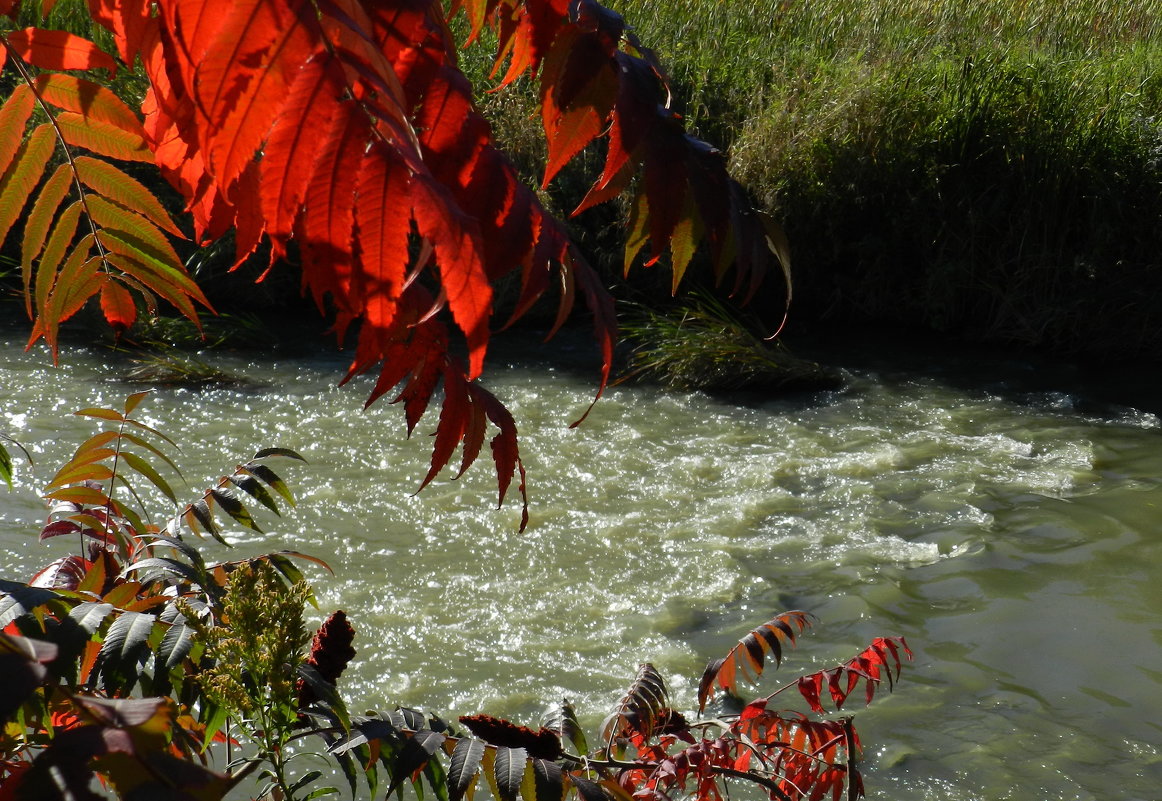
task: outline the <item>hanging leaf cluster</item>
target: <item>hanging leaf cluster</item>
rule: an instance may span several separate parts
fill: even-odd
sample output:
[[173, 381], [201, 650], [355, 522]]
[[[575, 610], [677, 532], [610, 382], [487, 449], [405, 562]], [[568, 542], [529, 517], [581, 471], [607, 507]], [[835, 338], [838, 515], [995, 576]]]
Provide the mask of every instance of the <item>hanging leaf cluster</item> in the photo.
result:
[[[559, 290], [558, 326], [565, 321], [579, 291], [591, 311], [604, 362], [601, 385], [608, 379], [616, 324], [610, 300], [592, 269], [501, 153], [459, 67], [448, 19], [462, 10], [471, 22], [470, 43], [489, 25], [497, 34], [496, 68], [503, 86], [523, 75], [539, 77], [542, 118], [549, 147], [545, 184], [595, 139], [606, 145], [605, 167], [577, 213], [635, 187], [626, 268], [649, 241], [649, 264], [669, 253], [676, 288], [699, 245], [704, 242], [719, 280], [734, 266], [736, 292], [749, 296], [776, 257], [788, 266], [780, 231], [752, 209], [716, 150], [686, 133], [670, 102], [670, 87], [659, 62], [616, 14], [592, 0], [463, 0], [446, 9], [436, 0], [378, 3], [355, 0], [88, 0], [91, 18], [114, 34], [117, 59], [76, 35], [32, 28], [0, 35], [0, 62], [18, 71], [24, 82], [0, 110], [4, 131], [28, 129], [37, 105], [46, 121], [0, 145], [0, 243], [36, 193], [24, 226], [22, 263], [34, 340], [44, 337], [55, 351], [59, 324], [98, 295], [107, 320], [118, 330], [135, 321], [135, 297], [151, 307], [160, 297], [192, 319], [207, 300], [185, 272], [167, 236], [182, 236], [154, 196], [114, 161], [151, 161], [186, 200], [197, 243], [235, 231], [238, 264], [268, 239], [272, 264], [293, 256], [301, 262], [304, 290], [335, 317], [337, 334], [357, 330], [355, 354], [347, 376], [377, 372], [369, 403], [389, 392], [404, 406], [409, 433], [443, 387], [440, 417], [427, 484], [461, 451], [461, 471], [478, 457], [489, 424], [497, 430], [490, 443], [502, 502], [515, 476], [523, 500], [525, 485], [512, 417], [478, 384], [494, 321], [493, 287], [511, 273], [519, 274], [521, 289], [510, 322], [556, 285]], [[93, 79], [92, 72], [139, 61], [149, 82], [142, 119]], [[64, 158], [47, 179], [54, 152]], [[62, 70], [88, 70], [83, 78]]]

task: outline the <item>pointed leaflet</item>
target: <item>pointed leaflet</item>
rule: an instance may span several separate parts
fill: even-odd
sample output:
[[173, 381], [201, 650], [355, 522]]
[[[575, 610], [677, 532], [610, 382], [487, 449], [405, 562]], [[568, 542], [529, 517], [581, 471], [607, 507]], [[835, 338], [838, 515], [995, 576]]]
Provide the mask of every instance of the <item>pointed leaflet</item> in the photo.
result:
[[209, 495], [218, 505], [224, 511], [237, 522], [245, 527], [260, 533], [263, 533], [240, 500], [230, 493], [216, 489], [211, 489]]
[[578, 754], [585, 754], [589, 751], [584, 731], [577, 718], [575, 710], [571, 702], [567, 699], [563, 699], [561, 703], [553, 706], [547, 711], [543, 719], [543, 726], [550, 731], [555, 732], [562, 743], [566, 741], [571, 742]]
[[37, 127], [23, 143], [16, 155], [14, 164], [10, 167], [0, 183], [0, 244], [4, 241], [11, 227], [19, 217], [29, 197], [43, 175], [55, 144], [55, 135], [50, 124], [46, 123]]
[[293, 494], [283, 480], [268, 467], [263, 465], [248, 464], [246, 469], [250, 474], [255, 476], [272, 488], [292, 507], [295, 505]]
[[410, 207], [407, 192], [409, 184], [408, 172], [388, 148], [380, 142], [374, 142], [362, 161], [358, 186], [358, 200], [355, 211], [363, 279], [362, 290], [364, 297], [364, 325], [384, 329], [393, 324], [409, 260]]
[[148, 303], [153, 302], [147, 292], [154, 293], [173, 305], [182, 315], [196, 324], [198, 323], [197, 313], [186, 292], [176, 281], [171, 271], [115, 235], [105, 231], [104, 241], [109, 249], [106, 258], [107, 263], [115, 267], [126, 275], [120, 280], [133, 280], [146, 289], [145, 295]]
[[602, 724], [601, 737], [608, 742], [625, 732], [639, 735], [644, 740], [650, 739], [663, 710], [669, 708], [668, 693], [664, 680], [652, 664], [644, 663], [639, 668], [638, 674], [613, 713]]
[[[83, 208], [79, 200], [68, 206], [56, 221], [42, 253], [36, 271], [33, 302], [38, 313], [45, 310], [50, 292], [56, 284], [58, 268], [75, 236]], [[79, 252], [82, 259], [88, 255], [88, 249], [93, 241], [91, 233], [75, 248], [74, 253]], [[29, 259], [28, 270], [32, 269], [32, 259]]]
[[485, 750], [485, 744], [475, 739], [465, 737], [458, 741], [452, 753], [448, 771], [448, 781], [449, 801], [461, 801], [465, 794], [475, 782]]
[[86, 156], [76, 156], [74, 162], [78, 176], [86, 186], [122, 206], [131, 209], [147, 218], [150, 222], [176, 236], [184, 238], [181, 230], [177, 227], [156, 197], [138, 181], [107, 162]]
[[[6, 131], [6, 135], [0, 138], [0, 177], [6, 173], [23, 140], [23, 133], [35, 105], [35, 96], [25, 84], [20, 83], [0, 108], [0, 130]], [[15, 135], [19, 131], [21, 135]]]
[[88, 234], [78, 242], [57, 274], [56, 265], [59, 261], [56, 249], [57, 232], [67, 232], [68, 236], [58, 238], [63, 243], [72, 238], [80, 208], [74, 205], [63, 214], [46, 249], [37, 275], [36, 300], [36, 321], [29, 340], [29, 346], [43, 336], [55, 356], [56, 350], [56, 336], [60, 323], [72, 316], [99, 290], [103, 276], [99, 274], [100, 260], [88, 258], [94, 237]]
[[235, 224], [235, 255], [232, 270], [237, 268], [256, 250], [262, 239], [265, 229], [265, 225], [260, 202], [259, 179], [260, 165], [258, 161], [250, 160], [246, 165], [243, 171], [229, 189], [227, 194], [236, 211]]
[[75, 147], [80, 147], [111, 158], [149, 163], [154, 163], [154, 157], [142, 136], [105, 122], [88, 118], [81, 114], [73, 112], [61, 112], [56, 119], [56, 123], [66, 143]]
[[105, 636], [100, 652], [99, 660], [104, 665], [123, 665], [143, 661], [149, 638], [157, 619], [153, 615], [134, 611], [123, 611], [111, 625]]
[[497, 746], [493, 768], [493, 774], [500, 801], [516, 801], [523, 781], [528, 760], [526, 751], [522, 748], [510, 748]]
[[644, 188], [649, 200], [649, 231], [652, 253], [651, 263], [658, 259], [669, 242], [682, 213], [687, 193], [687, 179], [684, 161], [685, 151], [685, 138], [678, 123], [671, 113], [656, 120], [650, 137], [644, 149]]
[[671, 293], [677, 295], [679, 285], [694, 254], [697, 243], [702, 238], [702, 226], [691, 194], [687, 192], [682, 208], [671, 234], [670, 242], [671, 256]]
[[413, 214], [420, 234], [433, 243], [439, 261], [441, 280], [453, 318], [467, 339], [469, 354], [469, 381], [481, 373], [489, 336], [488, 321], [491, 314], [492, 291], [481, 258], [480, 232], [474, 221], [464, 215], [444, 187], [433, 180], [416, 176], [412, 183]]
[[297, 71], [308, 58], [317, 35], [309, 4], [299, 0], [278, 3], [261, 0], [238, 0], [230, 5], [221, 27], [202, 58], [195, 61], [196, 75], [193, 81], [193, 91], [202, 123], [198, 128], [199, 138], [219, 188], [227, 188], [242, 171], [266, 137]]
[[564, 795], [565, 789], [562, 767], [554, 761], [542, 759], [534, 759], [532, 762], [536, 801], [561, 801]]
[[337, 108], [342, 75], [330, 53], [322, 53], [309, 60], [299, 72], [264, 147], [261, 163], [260, 195], [267, 228], [278, 249], [283, 247], [282, 242], [291, 235], [294, 220], [298, 215], [317, 157]]
[[490, 443], [497, 474], [499, 493], [499, 504], [502, 504], [515, 471], [519, 471], [520, 481], [518, 488], [522, 498], [522, 519], [520, 528], [522, 532], [528, 523], [528, 502], [526, 488], [526, 474], [518, 449], [515, 423], [509, 411], [490, 393], [479, 385], [471, 384], [469, 389], [473, 402], [483, 408], [489, 420], [499, 428], [499, 432]]
[[75, 76], [59, 73], [45, 73], [36, 77], [34, 84], [36, 92], [41, 99], [63, 110], [80, 114], [89, 119], [107, 123], [124, 131], [144, 138], [145, 132], [137, 117], [124, 102], [111, 91], [90, 81]]
[[368, 135], [367, 122], [353, 102], [349, 101], [340, 106], [341, 113], [335, 115], [324, 147], [318, 158], [306, 193], [303, 212], [299, 220], [299, 234], [302, 246], [304, 283], [309, 285], [317, 302], [321, 302], [324, 293], [329, 292], [343, 314], [354, 315], [360, 310], [352, 306], [361, 302], [352, 285], [352, 237], [354, 226], [355, 193], [364, 145]]
[[39, 255], [54, 221], [57, 217], [57, 209], [72, 186], [72, 174], [67, 164], [61, 164], [37, 194], [33, 207], [25, 220], [22, 248], [22, 271], [26, 310], [31, 315], [32, 297], [29, 292], [31, 285], [33, 262]]
[[604, 130], [616, 96], [617, 78], [604, 47], [596, 33], [581, 33], [573, 28], [568, 28], [547, 58], [542, 72], [540, 90], [542, 121], [549, 148], [542, 188], [546, 186], [561, 168]]
[[50, 70], [70, 70], [107, 69], [111, 78], [116, 72], [116, 62], [90, 41], [64, 31], [28, 28], [18, 31], [6, 33], [7, 42], [13, 53], [37, 67]]
[[425, 766], [446, 739], [445, 735], [425, 728], [419, 728], [408, 737], [394, 759], [390, 772], [395, 777], [385, 796], [390, 797], [393, 791]]
[[189, 287], [189, 276], [162, 260], [143, 246], [141, 242], [121, 231], [106, 229], [101, 232], [102, 240], [108, 251], [107, 261], [121, 269], [126, 274], [174, 305], [182, 314], [196, 323], [197, 317], [191, 300], [197, 300], [205, 305], [209, 304]]
[[781, 661], [781, 639], [794, 646], [796, 636], [811, 625], [811, 615], [797, 610], [781, 613], [750, 632], [736, 644], [724, 658], [713, 660], [709, 663], [701, 679], [698, 690], [699, 712], [703, 710], [707, 701], [713, 696], [716, 686], [733, 693], [736, 687], [736, 678], [740, 666], [744, 675], [750, 674], [757, 678], [763, 672], [765, 653], [772, 652], [777, 664]]
[[629, 227], [630, 229], [626, 242], [623, 260], [623, 273], [628, 275], [638, 253], [648, 239], [649, 207], [649, 201], [645, 192], [639, 192], [632, 203]]
[[447, 465], [463, 437], [472, 417], [471, 399], [461, 371], [453, 365], [447, 365], [443, 371], [444, 381], [444, 396], [432, 454], [430, 468], [417, 491], [421, 490], [434, 479], [441, 469]]
[[151, 22], [150, 11], [152, 4], [149, 0], [89, 0], [89, 7], [94, 19], [113, 33], [121, 60], [127, 64], [132, 64], [140, 48], [147, 29]]
[[[229, 477], [228, 480], [242, 491], [248, 494], [276, 514], [281, 514], [278, 507], [273, 498], [263, 485], [252, 475], [241, 472]], [[245, 471], [245, 467], [240, 469]]]
[[168, 483], [149, 462], [131, 451], [123, 450], [120, 456], [132, 469], [147, 479], [156, 487], [173, 503], [177, 504], [176, 495]]
[[195, 643], [195, 630], [186, 624], [183, 619], [171, 624], [158, 647], [155, 658], [158, 664], [163, 666], [167, 670], [177, 666], [191, 651]]

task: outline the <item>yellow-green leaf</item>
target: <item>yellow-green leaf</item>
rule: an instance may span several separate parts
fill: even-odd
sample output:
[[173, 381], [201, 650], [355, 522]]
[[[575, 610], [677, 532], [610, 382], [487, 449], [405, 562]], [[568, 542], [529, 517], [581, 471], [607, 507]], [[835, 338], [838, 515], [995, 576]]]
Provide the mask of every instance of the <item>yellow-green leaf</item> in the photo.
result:
[[[154, 224], [139, 214], [100, 195], [87, 195], [87, 207], [93, 219], [101, 228], [106, 229], [103, 233], [116, 232], [120, 239], [128, 242], [138, 250], [143, 252], [175, 271], [184, 272], [181, 261], [173, 247], [162, 231]], [[196, 288], [191, 279], [189, 285]]]
[[85, 79], [61, 73], [44, 73], [36, 77], [34, 84], [36, 91], [44, 101], [65, 111], [77, 113], [89, 119], [107, 123], [126, 132], [144, 138], [145, 132], [141, 123], [128, 106], [110, 90]]
[[115, 410], [101, 407], [89, 407], [72, 413], [77, 416], [82, 416], [119, 422], [124, 422], [125, 416]]
[[691, 192], [687, 192], [683, 205], [682, 213], [673, 230], [670, 241], [672, 280], [672, 293], [676, 294], [680, 283], [696, 249], [697, 243], [702, 237], [701, 221]]
[[31, 297], [29, 293], [31, 284], [33, 262], [40, 253], [53, 222], [57, 215], [57, 209], [67, 194], [72, 183], [72, 176], [67, 164], [60, 164], [42, 188], [25, 222], [22, 246], [22, 276], [27, 309], [31, 314]]
[[[39, 313], [43, 313], [51, 293], [57, 282], [57, 271], [75, 237], [81, 213], [81, 204], [78, 200], [66, 208], [53, 228], [36, 269], [35, 294], [35, 307]], [[73, 255], [82, 250], [87, 254], [89, 244], [92, 238], [91, 233], [82, 242], [83, 247], [74, 248]]]
[[648, 230], [649, 210], [645, 191], [643, 191], [638, 193], [632, 206], [629, 224], [629, 234], [626, 241], [624, 257], [624, 273], [628, 275], [635, 259], [649, 237]]
[[175, 236], [185, 238], [157, 198], [142, 184], [113, 165], [103, 161], [86, 156], [77, 156], [74, 161], [81, 181], [91, 189], [124, 207], [135, 211]]
[[[37, 316], [27, 346], [31, 347], [41, 336], [45, 338], [56, 359], [56, 334], [63, 317], [53, 315], [52, 287], [54, 280], [62, 280], [53, 270], [45, 269], [38, 274], [38, 285], [42, 276], [46, 287], [43, 291], [43, 301], [38, 301], [36, 309]], [[77, 275], [86, 264], [88, 253], [93, 241], [92, 234], [88, 234], [74, 247], [60, 273], [60, 277]], [[62, 294], [80, 290], [77, 286], [66, 290], [62, 282]], [[93, 265], [94, 272], [97, 267]], [[63, 306], [63, 296], [61, 300]]]
[[0, 138], [0, 176], [5, 174], [23, 141], [23, 132], [35, 105], [35, 97], [26, 85], [20, 83], [0, 108], [0, 131], [5, 131], [5, 136]]
[[16, 156], [16, 161], [4, 176], [3, 180], [0, 184], [0, 244], [2, 244], [12, 226], [20, 216], [29, 197], [43, 175], [55, 144], [55, 136], [51, 124], [45, 123], [36, 128], [22, 145]]
[[150, 390], [130, 394], [126, 399], [124, 405], [124, 414], [127, 416], [131, 414], [145, 398], [151, 394]]
[[83, 148], [108, 157], [126, 160], [154, 163], [153, 156], [142, 136], [124, 130], [109, 123], [87, 118], [83, 115], [73, 112], [62, 112], [57, 116], [56, 121], [66, 142], [70, 145]]
[[108, 480], [113, 476], [113, 472], [108, 466], [98, 463], [91, 464], [67, 465], [54, 477], [48, 488], [52, 489], [86, 481], [95, 481], [99, 482]]
[[155, 468], [144, 459], [136, 454], [129, 451], [123, 451], [120, 456], [132, 469], [147, 479], [156, 487], [173, 503], [177, 503], [176, 495], [171, 487]]
[[75, 314], [94, 296], [99, 292], [108, 278], [98, 270], [104, 265], [98, 256], [85, 261], [70, 259], [62, 270], [58, 279], [58, 284], [51, 296], [45, 314], [45, 337], [52, 351], [56, 352], [56, 331], [60, 324]]
[[118, 437], [118, 432], [114, 431], [102, 431], [87, 439], [77, 450], [74, 459], [78, 458], [83, 454], [90, 450], [97, 449], [104, 449], [104, 446]]
[[105, 505], [109, 500], [108, 496], [102, 491], [84, 486], [74, 486], [55, 490], [44, 494], [45, 499], [75, 503], [81, 505]]

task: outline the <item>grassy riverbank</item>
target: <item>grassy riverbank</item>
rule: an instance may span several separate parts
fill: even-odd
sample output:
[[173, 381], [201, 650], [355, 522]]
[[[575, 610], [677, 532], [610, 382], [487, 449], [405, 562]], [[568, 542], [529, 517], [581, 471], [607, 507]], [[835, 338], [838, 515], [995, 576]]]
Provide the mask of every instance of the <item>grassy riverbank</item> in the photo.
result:
[[1085, 0], [1065, 5], [1048, 0], [988, 0], [968, 5], [950, 0], [830, 0], [760, 3], [755, 0], [628, 0], [615, 5], [669, 66], [688, 119], [705, 138], [729, 148], [733, 171], [786, 226], [795, 256], [796, 299], [791, 325], [814, 321], [857, 326], [872, 321], [918, 324], [968, 338], [1006, 341], [1063, 351], [1125, 355], [1162, 344], [1162, 166], [1162, 2]]

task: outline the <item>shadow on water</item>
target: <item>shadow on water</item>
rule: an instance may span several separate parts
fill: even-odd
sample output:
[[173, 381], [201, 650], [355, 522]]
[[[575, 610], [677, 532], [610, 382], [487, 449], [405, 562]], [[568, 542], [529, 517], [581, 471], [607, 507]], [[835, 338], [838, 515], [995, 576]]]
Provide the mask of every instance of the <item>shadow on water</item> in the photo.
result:
[[1133, 360], [1117, 354], [1108, 359], [1074, 359], [1068, 356], [1034, 352], [1017, 347], [963, 342], [924, 330], [883, 326], [854, 334], [818, 329], [789, 333], [786, 340], [796, 352], [830, 366], [872, 372], [883, 381], [907, 381], [924, 376], [967, 391], [989, 393], [1017, 404], [1053, 405], [1083, 414], [1101, 416], [1116, 415], [1126, 407], [1162, 415], [1162, 365], [1146, 358]]

